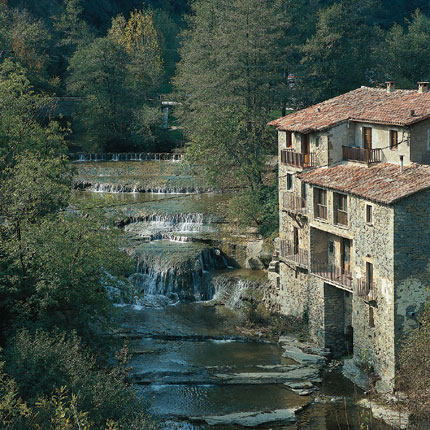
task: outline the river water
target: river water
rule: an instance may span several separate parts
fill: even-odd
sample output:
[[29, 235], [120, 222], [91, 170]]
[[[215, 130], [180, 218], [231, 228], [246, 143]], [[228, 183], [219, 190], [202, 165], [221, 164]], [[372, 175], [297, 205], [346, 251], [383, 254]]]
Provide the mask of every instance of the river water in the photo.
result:
[[[102, 192], [78, 191], [76, 195], [76, 204], [91, 204], [99, 207], [106, 217], [112, 218], [120, 225], [129, 242], [129, 252], [137, 259], [135, 281], [139, 297], [118, 304], [121, 335], [131, 339], [132, 360], [130, 364], [142, 400], [148, 402], [162, 429], [205, 430], [212, 427], [189, 418], [210, 415], [223, 415], [236, 412], [261, 411], [303, 406], [294, 423], [272, 423], [258, 427], [265, 429], [310, 429], [321, 430], [366, 428], [369, 422], [352, 403], [361, 396], [354, 386], [337, 373], [326, 373], [319, 391], [309, 396], [299, 396], [282, 384], [259, 385], [255, 384], [229, 385], [214, 383], [210, 376], [215, 372], [265, 372], [264, 366], [291, 365], [293, 361], [282, 357], [282, 348], [275, 342], [247, 339], [243, 337], [237, 327], [244, 324], [244, 314], [236, 307], [242, 293], [250, 284], [257, 285], [265, 274], [229, 268], [230, 262], [213, 247], [210, 240], [220, 235], [225, 225], [220, 209], [230, 197], [213, 193], [193, 194]], [[116, 162], [117, 170], [109, 163], [82, 163], [86, 180], [93, 190], [111, 189], [110, 182], [117, 171], [119, 176], [112, 181], [128, 189], [133, 188], [138, 171], [140, 182], [145, 182], [146, 165], [154, 188], [154, 171], [166, 173], [169, 178], [178, 174], [178, 163], [160, 162], [156, 165], [127, 163]], [[185, 175], [174, 183], [180, 182], [183, 190], [194, 189], [192, 177]], [[209, 300], [214, 296], [224, 296], [225, 307]], [[379, 423], [371, 423], [370, 428], [380, 430], [389, 428]], [[234, 282], [225, 282], [225, 275], [234, 277]], [[234, 426], [217, 426], [218, 429], [234, 429]]]

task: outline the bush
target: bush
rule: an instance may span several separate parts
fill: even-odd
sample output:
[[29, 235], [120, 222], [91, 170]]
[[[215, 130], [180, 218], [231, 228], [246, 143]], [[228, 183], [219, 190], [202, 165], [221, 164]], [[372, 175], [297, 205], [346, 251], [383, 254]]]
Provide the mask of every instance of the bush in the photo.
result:
[[[38, 415], [41, 424], [50, 422], [50, 418], [60, 403], [66, 408], [75, 408], [85, 414], [92, 429], [104, 430], [108, 421], [116, 422], [118, 430], [125, 429], [147, 430], [156, 428], [152, 420], [148, 418], [148, 412], [144, 404], [139, 400], [134, 389], [127, 381], [127, 373], [124, 366], [105, 369], [100, 368], [96, 360], [75, 333], [67, 334], [59, 332], [48, 332], [38, 329], [33, 335], [25, 329], [17, 334], [12, 346], [6, 351], [6, 371], [17, 383], [19, 396], [33, 408], [39, 408]], [[68, 392], [61, 388], [68, 387]]]

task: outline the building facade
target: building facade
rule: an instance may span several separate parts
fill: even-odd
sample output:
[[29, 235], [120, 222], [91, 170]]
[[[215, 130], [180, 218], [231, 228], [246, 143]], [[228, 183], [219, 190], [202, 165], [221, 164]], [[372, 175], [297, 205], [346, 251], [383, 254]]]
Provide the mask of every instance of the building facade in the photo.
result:
[[330, 347], [335, 357], [351, 355], [356, 366], [371, 369], [378, 391], [391, 391], [394, 387], [396, 365], [402, 337], [418, 324], [417, 317], [427, 301], [430, 273], [430, 97], [427, 83], [420, 83], [418, 91], [395, 90], [391, 82], [385, 89], [363, 87], [271, 122], [278, 129], [280, 226], [278, 247], [279, 263], [279, 277], [271, 299], [281, 313], [308, 318], [312, 338], [323, 346]]

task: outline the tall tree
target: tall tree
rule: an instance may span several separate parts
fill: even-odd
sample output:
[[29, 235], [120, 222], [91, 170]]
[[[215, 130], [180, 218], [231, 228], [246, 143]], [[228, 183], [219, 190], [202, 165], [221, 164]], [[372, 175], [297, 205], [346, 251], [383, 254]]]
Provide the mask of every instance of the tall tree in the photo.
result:
[[383, 58], [384, 60], [379, 62], [380, 79], [384, 80], [388, 79], [393, 80], [401, 87], [406, 88], [415, 88], [417, 81], [426, 81], [430, 79], [430, 18], [429, 18], [417, 10], [413, 15], [411, 20], [406, 20], [407, 28], [405, 29], [397, 23], [391, 28], [378, 48], [377, 53], [378, 58]]
[[27, 76], [32, 83], [38, 86], [46, 88], [48, 85], [49, 78], [47, 70], [49, 65], [49, 57], [48, 52], [50, 44], [51, 35], [41, 20], [36, 19], [26, 10], [9, 9], [6, 5], [0, 3], [0, 48], [3, 58], [12, 58], [24, 66], [27, 72]]
[[[195, 161], [203, 164], [208, 175], [219, 186], [245, 186], [255, 198], [260, 195], [260, 190], [264, 187], [263, 174], [267, 154], [274, 150], [274, 138], [269, 138], [266, 127], [282, 81], [282, 64], [280, 60], [281, 19], [276, 3], [269, 0], [219, 0], [215, 1], [199, 0], [192, 4], [192, 13], [188, 19], [188, 27], [182, 36], [181, 60], [179, 64], [175, 84], [183, 103], [182, 120], [189, 138], [188, 154]], [[261, 220], [261, 214], [255, 213], [254, 221], [258, 224]]]
[[356, 88], [361, 85], [368, 84], [374, 70], [373, 58], [372, 54], [379, 36], [379, 31], [373, 26], [371, 10], [375, 5], [375, 1], [371, 0], [364, 2], [356, 0], [350, 0], [341, 3], [337, 3], [319, 12], [317, 27], [315, 33], [306, 43], [303, 47], [302, 69], [300, 71], [299, 85], [297, 89], [297, 96], [302, 105], [318, 102]]
[[82, 108], [77, 117], [84, 130], [83, 137], [88, 142], [87, 149], [110, 151], [122, 151], [143, 149], [146, 137], [139, 135], [139, 130], [145, 129], [138, 121], [148, 117], [141, 115], [142, 109], [148, 102], [150, 95], [154, 93], [163, 74], [157, 34], [152, 22], [152, 14], [148, 12], [134, 12], [128, 21], [122, 15], [113, 20], [111, 29], [106, 37], [97, 39], [89, 45], [80, 47], [70, 61], [70, 76], [68, 84], [69, 91], [75, 95], [83, 97]]

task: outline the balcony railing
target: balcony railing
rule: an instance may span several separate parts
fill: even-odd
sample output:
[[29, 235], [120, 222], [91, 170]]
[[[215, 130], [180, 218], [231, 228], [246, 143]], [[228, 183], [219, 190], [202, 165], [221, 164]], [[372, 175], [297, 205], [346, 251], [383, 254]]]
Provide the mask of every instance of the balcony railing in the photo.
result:
[[366, 279], [357, 279], [357, 295], [366, 301], [375, 301], [377, 300], [376, 289], [374, 284], [375, 283], [366, 281]]
[[297, 213], [304, 215], [308, 213], [307, 203], [305, 199], [289, 192], [283, 192], [283, 209], [290, 212]]
[[382, 149], [364, 149], [356, 147], [352, 147], [342, 146], [343, 160], [349, 160], [356, 161], [369, 164], [381, 162], [382, 158]]
[[336, 224], [339, 224], [347, 226], [348, 224], [348, 212], [338, 209], [337, 208], [336, 215]]
[[287, 165], [300, 168], [309, 168], [315, 166], [315, 153], [304, 154], [292, 151], [291, 149], [281, 150], [281, 163]]
[[307, 267], [308, 265], [308, 251], [300, 248], [290, 241], [282, 239], [280, 241], [280, 256], [283, 258], [291, 261], [302, 266]]
[[319, 204], [317, 204], [316, 207], [316, 212], [315, 214], [316, 218], [325, 219], [326, 221], [327, 217], [327, 206]]
[[316, 260], [312, 260], [312, 273], [330, 281], [334, 282], [352, 291], [352, 275], [349, 271], [339, 267], [323, 262]]

